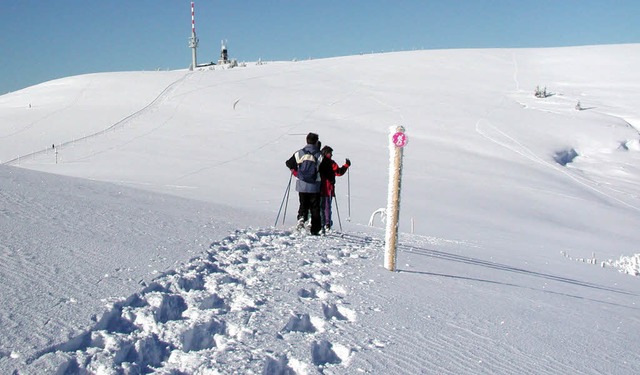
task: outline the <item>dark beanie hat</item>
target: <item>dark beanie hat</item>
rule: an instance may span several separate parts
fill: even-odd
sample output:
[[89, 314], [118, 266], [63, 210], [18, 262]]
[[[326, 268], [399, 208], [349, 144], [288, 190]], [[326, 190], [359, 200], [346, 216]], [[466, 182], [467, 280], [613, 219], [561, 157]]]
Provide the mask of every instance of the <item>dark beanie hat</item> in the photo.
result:
[[333, 153], [333, 149], [329, 146], [324, 146], [321, 151], [323, 155], [325, 155], [329, 153]]
[[317, 134], [311, 132], [307, 135], [306, 140], [307, 144], [315, 144], [318, 142], [319, 138]]

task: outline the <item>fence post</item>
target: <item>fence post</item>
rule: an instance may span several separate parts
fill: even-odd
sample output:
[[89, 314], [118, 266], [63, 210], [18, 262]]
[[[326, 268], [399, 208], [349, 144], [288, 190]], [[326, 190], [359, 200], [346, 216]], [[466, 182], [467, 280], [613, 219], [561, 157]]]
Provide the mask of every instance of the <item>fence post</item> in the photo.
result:
[[403, 148], [407, 144], [407, 139], [404, 127], [400, 126], [390, 126], [389, 147], [390, 154], [389, 165], [389, 180], [387, 210], [387, 221], [385, 239], [385, 252], [384, 265], [387, 270], [395, 271], [396, 267], [396, 254], [398, 234], [398, 227], [402, 168]]

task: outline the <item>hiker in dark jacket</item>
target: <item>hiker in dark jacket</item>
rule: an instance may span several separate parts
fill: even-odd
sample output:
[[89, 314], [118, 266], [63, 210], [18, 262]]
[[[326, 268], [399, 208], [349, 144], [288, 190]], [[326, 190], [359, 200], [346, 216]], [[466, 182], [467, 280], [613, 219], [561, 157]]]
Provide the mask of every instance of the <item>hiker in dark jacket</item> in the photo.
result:
[[320, 143], [318, 135], [314, 133], [309, 133], [306, 138], [307, 145], [293, 154], [285, 163], [293, 175], [297, 177], [296, 184], [296, 190], [299, 194], [299, 208], [297, 217], [298, 221], [298, 229], [303, 229], [310, 213], [311, 219], [310, 233], [317, 236], [322, 228], [320, 212], [320, 197], [321, 179], [318, 170], [319, 166], [323, 159], [320, 149]]
[[332, 200], [335, 195], [335, 177], [344, 175], [352, 163], [347, 158], [344, 165], [340, 167], [332, 158], [333, 149], [329, 146], [326, 146], [321, 149], [323, 157], [319, 170], [321, 178], [320, 203], [321, 209], [322, 229], [325, 231], [329, 231], [332, 227]]

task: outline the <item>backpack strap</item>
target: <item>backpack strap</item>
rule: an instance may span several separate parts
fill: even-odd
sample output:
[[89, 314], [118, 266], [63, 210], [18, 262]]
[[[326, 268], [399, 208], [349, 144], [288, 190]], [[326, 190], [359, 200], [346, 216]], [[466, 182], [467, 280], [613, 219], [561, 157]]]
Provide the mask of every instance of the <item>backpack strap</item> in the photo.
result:
[[305, 161], [311, 160], [317, 163], [318, 163], [319, 160], [317, 155], [320, 153], [314, 154], [308, 150], [302, 149], [302, 156], [300, 152], [296, 154], [296, 161], [298, 165]]
[[322, 158], [322, 154], [319, 152], [314, 152], [307, 149], [302, 149], [296, 153], [296, 162], [298, 166], [298, 174], [297, 175], [298, 179], [303, 181], [307, 183], [315, 183], [320, 181], [319, 171]]

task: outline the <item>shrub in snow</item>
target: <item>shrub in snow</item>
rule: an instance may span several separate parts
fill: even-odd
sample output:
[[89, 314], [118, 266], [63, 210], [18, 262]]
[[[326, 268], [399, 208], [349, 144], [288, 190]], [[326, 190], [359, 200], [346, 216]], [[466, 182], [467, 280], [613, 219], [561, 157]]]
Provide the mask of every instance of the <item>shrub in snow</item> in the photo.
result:
[[541, 90], [539, 86], [536, 86], [535, 93], [534, 92], [535, 97], [540, 98], [545, 98], [552, 95], [548, 92], [547, 93], [547, 88], [545, 87], [542, 89]]
[[632, 275], [636, 276], [640, 276], [640, 254], [636, 254], [632, 256], [621, 256], [620, 259], [613, 262], [609, 262], [613, 264], [613, 266], [617, 268], [622, 272]]
[[368, 225], [373, 227], [375, 218], [378, 214], [380, 217], [380, 221], [384, 224], [386, 221], [386, 216], [387, 216], [386, 212], [386, 208], [379, 208], [379, 209], [373, 212], [371, 216]]

